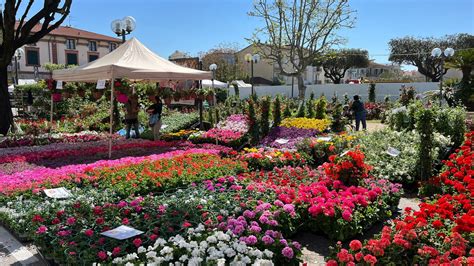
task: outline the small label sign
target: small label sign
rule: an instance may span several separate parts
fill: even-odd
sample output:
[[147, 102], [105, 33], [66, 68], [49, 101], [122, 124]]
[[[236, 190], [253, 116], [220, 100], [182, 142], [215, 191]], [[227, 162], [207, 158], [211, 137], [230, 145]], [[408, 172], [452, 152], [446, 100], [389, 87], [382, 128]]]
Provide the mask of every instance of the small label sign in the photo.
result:
[[326, 141], [326, 142], [331, 140], [333, 138], [329, 136], [327, 137], [318, 137], [317, 140]]
[[349, 151], [349, 150], [346, 151], [340, 154], [340, 157], [342, 157], [346, 155]]
[[288, 139], [278, 138], [280, 139], [276, 139], [275, 142], [281, 144], [285, 144], [289, 142], [289, 140]]
[[401, 152], [395, 148], [391, 147], [389, 147], [387, 151], [385, 152], [389, 155], [393, 157], [397, 157]]
[[98, 80], [97, 82], [96, 89], [105, 89], [106, 80]]
[[125, 226], [126, 225], [122, 225], [114, 229], [106, 231], [101, 233], [101, 235], [119, 240], [122, 240], [130, 238], [145, 233], [142, 231], [140, 231], [131, 227]]
[[162, 124], [161, 129], [164, 129], [168, 127], [168, 125]]
[[63, 81], [57, 81], [56, 85], [56, 89], [62, 90], [63, 88]]
[[44, 189], [44, 192], [48, 197], [58, 199], [63, 199], [71, 197], [72, 195], [67, 189], [63, 187], [58, 187], [60, 188], [48, 189]]

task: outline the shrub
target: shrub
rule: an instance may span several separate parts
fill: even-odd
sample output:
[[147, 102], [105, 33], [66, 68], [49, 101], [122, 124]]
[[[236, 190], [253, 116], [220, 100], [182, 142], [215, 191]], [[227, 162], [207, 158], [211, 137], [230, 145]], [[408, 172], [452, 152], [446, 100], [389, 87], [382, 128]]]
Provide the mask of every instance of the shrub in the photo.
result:
[[315, 116], [314, 104], [314, 100], [311, 100], [311, 99], [307, 102], [306, 107], [307, 111], [306, 112], [306, 117], [310, 118], [314, 118]]
[[261, 98], [261, 105], [260, 103], [261, 111], [260, 128], [261, 132], [261, 136], [265, 136], [268, 134], [270, 126], [270, 100], [268, 96]]
[[303, 99], [300, 103], [296, 117], [301, 118], [305, 117], [305, 103]]
[[434, 114], [431, 109], [420, 109], [416, 114], [417, 123], [416, 126], [418, 132], [420, 136], [420, 144], [418, 150], [418, 157], [420, 168], [420, 180], [425, 181], [432, 176], [432, 159], [433, 133], [433, 122]]
[[375, 83], [371, 83], [369, 84], [368, 101], [374, 103], [376, 102], [376, 93], [375, 91], [376, 85]]
[[250, 137], [252, 144], [256, 144], [259, 140], [259, 136], [260, 132], [258, 123], [254, 104], [253, 100], [250, 99], [248, 102], [248, 107], [249, 125], [249, 129]]
[[280, 97], [278, 96], [276, 96], [273, 107], [273, 125], [274, 127], [279, 126], [279, 125], [281, 122], [281, 108]]
[[326, 114], [327, 105], [327, 101], [325, 97], [323, 96], [321, 96], [318, 100], [316, 104], [316, 109], [315, 118], [318, 119], [325, 119], [327, 115]]

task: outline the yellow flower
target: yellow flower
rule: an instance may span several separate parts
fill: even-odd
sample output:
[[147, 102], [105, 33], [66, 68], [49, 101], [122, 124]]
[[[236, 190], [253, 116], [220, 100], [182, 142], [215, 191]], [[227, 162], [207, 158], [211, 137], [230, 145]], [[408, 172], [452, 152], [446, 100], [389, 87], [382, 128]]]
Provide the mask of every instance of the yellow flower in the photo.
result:
[[282, 121], [281, 126], [291, 128], [289, 127], [293, 127], [305, 129], [315, 129], [319, 131], [323, 131], [327, 129], [331, 123], [332, 122], [328, 119], [322, 119], [302, 118], [287, 118]]

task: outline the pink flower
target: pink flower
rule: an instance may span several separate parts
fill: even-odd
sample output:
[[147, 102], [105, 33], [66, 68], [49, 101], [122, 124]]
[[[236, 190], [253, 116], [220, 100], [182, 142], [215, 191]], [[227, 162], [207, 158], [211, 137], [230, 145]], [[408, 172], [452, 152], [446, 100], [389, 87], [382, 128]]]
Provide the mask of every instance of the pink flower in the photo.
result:
[[88, 230], [85, 230], [84, 234], [89, 237], [91, 237], [94, 233], [95, 232], [91, 229], [86, 229]]
[[252, 245], [256, 244], [258, 240], [257, 239], [254, 235], [251, 235], [247, 237], [245, 242], [247, 243], [245, 244]]
[[133, 241], [133, 243], [137, 248], [141, 246], [142, 242], [143, 241], [139, 238], [135, 238]]
[[283, 248], [281, 253], [282, 253], [283, 256], [289, 259], [292, 259], [294, 255], [293, 249], [289, 247], [284, 247], [286, 248]]
[[350, 222], [352, 219], [352, 215], [350, 211], [346, 210], [345, 209], [342, 213], [342, 218], [345, 220]]
[[124, 225], [128, 225], [129, 223], [129, 222], [128, 218], [123, 218], [122, 221], [123, 226]]
[[370, 264], [372, 265], [376, 265], [375, 264], [377, 261], [376, 257], [373, 256], [369, 254], [368, 254], [364, 256], [364, 261], [365, 261]]
[[104, 251], [99, 251], [97, 254], [98, 258], [102, 260], [106, 260], [107, 258], [108, 257], [106, 252]]
[[42, 234], [47, 232], [48, 230], [49, 229], [45, 226], [43, 225], [39, 227], [36, 232], [38, 234]]
[[119, 255], [121, 251], [121, 248], [119, 247], [115, 247], [112, 252], [112, 255], [115, 256]]
[[75, 224], [76, 220], [74, 217], [69, 217], [67, 220], [67, 224], [70, 225], [71, 225]]
[[350, 247], [352, 251], [357, 251], [361, 249], [362, 248], [362, 244], [361, 241], [357, 240], [352, 240], [349, 245], [349, 247]]

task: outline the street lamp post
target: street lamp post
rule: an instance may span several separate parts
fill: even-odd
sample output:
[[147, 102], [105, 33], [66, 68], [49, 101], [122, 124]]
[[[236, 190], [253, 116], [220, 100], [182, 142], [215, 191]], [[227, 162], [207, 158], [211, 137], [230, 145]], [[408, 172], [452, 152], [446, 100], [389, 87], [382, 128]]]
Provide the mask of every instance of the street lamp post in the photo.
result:
[[454, 54], [454, 49], [449, 47], [445, 49], [443, 53], [440, 48], [434, 48], [431, 52], [432, 57], [436, 58], [440, 58], [441, 61], [440, 66], [440, 70], [441, 74], [440, 79], [440, 93], [439, 98], [440, 102], [439, 102], [441, 107], [442, 103], [443, 95], [442, 88], [443, 84], [444, 68], [445, 59], [453, 56]]
[[259, 60], [260, 62], [260, 56], [257, 54], [252, 55], [252, 54], [249, 53], [245, 55], [245, 61], [249, 63], [251, 63], [251, 95], [253, 96], [255, 92], [254, 89], [254, 63], [258, 63]]
[[112, 20], [111, 27], [112, 31], [120, 37], [121, 35], [122, 39], [122, 43], [124, 43], [126, 39], [125, 40], [125, 36], [131, 33], [136, 27], [136, 22], [134, 18], [130, 16], [128, 16], [121, 19], [117, 19], [113, 21]]
[[15, 66], [15, 80], [14, 84], [17, 85], [19, 84], [19, 61], [22, 57], [24, 54], [24, 50], [20, 48], [18, 48], [15, 52], [13, 57]]
[[216, 73], [217, 65], [218, 64], [213, 63], [215, 64], [212, 64], [209, 66], [209, 70], [213, 71], [212, 72], [212, 80], [211, 78], [212, 86], [212, 91], [215, 96], [214, 85], [214, 81]]

